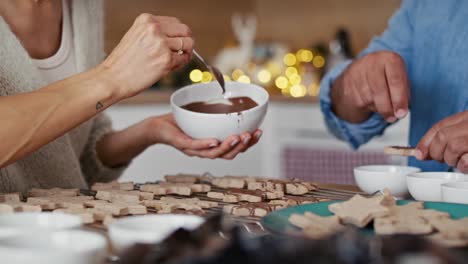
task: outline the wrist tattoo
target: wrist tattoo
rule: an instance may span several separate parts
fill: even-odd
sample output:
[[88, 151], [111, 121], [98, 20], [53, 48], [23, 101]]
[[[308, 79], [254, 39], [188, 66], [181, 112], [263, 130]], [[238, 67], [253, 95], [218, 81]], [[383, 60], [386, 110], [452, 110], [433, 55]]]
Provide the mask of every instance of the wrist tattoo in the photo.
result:
[[98, 101], [96, 104], [96, 110], [99, 110], [105, 106], [100, 102]]

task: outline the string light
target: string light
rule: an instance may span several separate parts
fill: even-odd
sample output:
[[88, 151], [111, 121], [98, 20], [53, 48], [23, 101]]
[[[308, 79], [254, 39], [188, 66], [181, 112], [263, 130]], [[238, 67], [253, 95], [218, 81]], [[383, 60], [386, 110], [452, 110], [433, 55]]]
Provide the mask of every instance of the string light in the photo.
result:
[[189, 76], [191, 81], [195, 83], [201, 82], [202, 80], [203, 75], [202, 71], [199, 70], [199, 69], [195, 69], [191, 71]]
[[[276, 86], [284, 96], [292, 97], [315, 96], [319, 95], [320, 86], [318, 81], [310, 82], [309, 78], [310, 72], [310, 67], [322, 68], [327, 64], [324, 55], [316, 54], [311, 50], [304, 48], [284, 55], [282, 62], [271, 58], [266, 61], [259, 63], [252, 61], [242, 66], [243, 68], [235, 69], [230, 73], [223, 75], [225, 81], [235, 81], [243, 83], [256, 83], [273, 88], [270, 86]], [[203, 71], [199, 69], [195, 69], [189, 72], [189, 79], [194, 83], [207, 83], [214, 80], [214, 76], [208, 71]], [[307, 85], [303, 85], [304, 81]]]
[[303, 97], [305, 96], [307, 91], [305, 86], [301, 84], [297, 85], [295, 85], [291, 87], [290, 92], [291, 96], [296, 98], [299, 97]]
[[270, 72], [266, 70], [262, 70], [258, 72], [257, 76], [258, 80], [262, 83], [266, 83], [270, 82], [271, 78], [272, 77]]
[[245, 83], [251, 83], [251, 79], [247, 76], [245, 75], [240, 76], [237, 80], [238, 82]]
[[288, 67], [285, 71], [285, 75], [289, 78], [294, 75], [298, 75], [298, 70], [294, 67]]
[[312, 51], [304, 49], [300, 49], [296, 54], [297, 60], [301, 62], [305, 62], [307, 63], [311, 62], [313, 58], [313, 54]]
[[239, 69], [235, 69], [232, 73], [232, 75], [231, 75], [233, 80], [238, 80], [239, 78], [240, 77], [244, 75], [244, 72], [243, 71]]
[[297, 60], [295, 55], [291, 53], [289, 53], [285, 55], [283, 59], [284, 64], [288, 66], [292, 66], [296, 64]]
[[280, 89], [286, 89], [288, 86], [289, 82], [287, 78], [283, 76], [280, 76], [276, 78], [275, 83], [276, 87]]
[[314, 57], [312, 62], [313, 64], [316, 68], [322, 68], [325, 64], [325, 60], [323, 56], [319, 55]]
[[202, 77], [201, 82], [203, 83], [207, 83], [212, 81], [213, 79], [212, 74], [210, 72], [206, 71], [205, 70], [202, 74]]
[[301, 76], [300, 76], [297, 74], [290, 76], [289, 79], [289, 83], [294, 86], [294, 85], [298, 85], [300, 84], [302, 80]]

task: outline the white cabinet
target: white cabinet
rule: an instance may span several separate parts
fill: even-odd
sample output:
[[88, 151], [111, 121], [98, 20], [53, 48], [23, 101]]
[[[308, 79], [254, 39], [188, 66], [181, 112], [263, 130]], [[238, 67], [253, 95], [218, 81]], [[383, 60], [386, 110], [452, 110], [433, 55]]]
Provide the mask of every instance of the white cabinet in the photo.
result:
[[[270, 102], [269, 111], [262, 126], [264, 133], [260, 142], [246, 153], [239, 155], [234, 161], [210, 160], [187, 157], [178, 151], [168, 146], [159, 145], [151, 147], [133, 161], [129, 168], [124, 174], [122, 180], [131, 180], [139, 182], [152, 181], [162, 178], [165, 174], [186, 173], [203, 173], [208, 172], [214, 175], [238, 175], [265, 176], [278, 178], [284, 176], [284, 168], [283, 155], [284, 150], [298, 147], [302, 149], [331, 149], [339, 151], [351, 149], [346, 144], [337, 140], [327, 132], [318, 104], [294, 103], [280, 103]], [[163, 104], [147, 104], [143, 105], [119, 105], [112, 107], [107, 111], [113, 120], [115, 129], [122, 129], [150, 116], [164, 114], [170, 111], [169, 105]], [[363, 151], [370, 150], [381, 151], [384, 145], [405, 145], [407, 141], [408, 121], [404, 120], [388, 129], [383, 137], [375, 139], [370, 143], [363, 147]]]

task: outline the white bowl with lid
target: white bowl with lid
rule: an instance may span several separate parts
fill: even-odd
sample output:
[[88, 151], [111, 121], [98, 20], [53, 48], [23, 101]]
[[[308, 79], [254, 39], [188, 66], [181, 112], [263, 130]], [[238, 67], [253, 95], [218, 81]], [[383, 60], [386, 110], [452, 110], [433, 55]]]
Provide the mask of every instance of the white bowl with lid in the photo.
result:
[[453, 182], [442, 184], [441, 188], [442, 196], [442, 201], [447, 202], [453, 203], [468, 204], [468, 181], [465, 181], [461, 182]]
[[267, 112], [269, 95], [265, 89], [257, 85], [234, 82], [226, 82], [225, 86], [226, 90], [226, 98], [241, 97], [248, 97], [256, 102], [258, 106], [244, 111], [226, 114], [211, 114], [195, 112], [181, 108], [189, 103], [198, 102], [204, 102], [223, 97], [221, 88], [217, 82], [205, 83], [189, 85], [174, 92], [171, 97], [171, 106], [174, 117], [179, 127], [188, 135], [193, 138], [198, 139], [214, 138], [222, 141], [233, 135], [238, 135], [247, 132], [254, 132], [262, 123]]
[[418, 173], [412, 173], [407, 176], [407, 183], [409, 192], [414, 199], [421, 201], [431, 201], [438, 202], [442, 201], [442, 194], [441, 187], [443, 184], [453, 182], [468, 181], [468, 176], [464, 174], [460, 173], [450, 172], [420, 172]]

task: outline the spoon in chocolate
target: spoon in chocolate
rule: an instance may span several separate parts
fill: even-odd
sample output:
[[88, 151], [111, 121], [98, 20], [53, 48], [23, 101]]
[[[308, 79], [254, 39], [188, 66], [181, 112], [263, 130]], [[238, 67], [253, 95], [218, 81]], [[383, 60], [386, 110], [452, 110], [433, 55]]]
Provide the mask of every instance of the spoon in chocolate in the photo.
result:
[[[224, 95], [226, 91], [225, 90], [225, 84], [223, 74], [215, 67], [211, 66], [208, 64], [206, 62], [198, 53], [196, 50], [193, 50], [193, 55], [211, 72], [214, 76], [217, 81], [220, 85], [222, 89], [222, 94]], [[221, 104], [232, 105], [231, 101], [224, 97], [220, 98], [214, 99], [204, 102], [207, 104]]]

